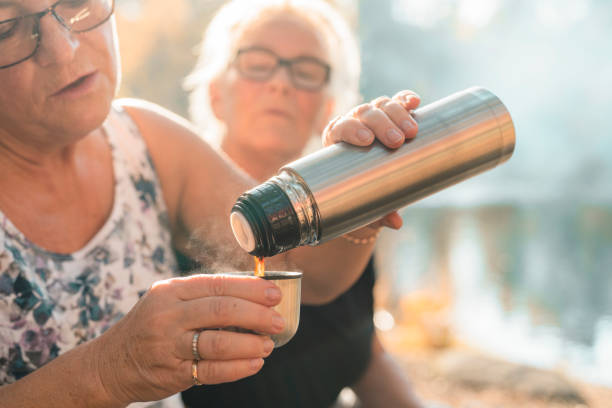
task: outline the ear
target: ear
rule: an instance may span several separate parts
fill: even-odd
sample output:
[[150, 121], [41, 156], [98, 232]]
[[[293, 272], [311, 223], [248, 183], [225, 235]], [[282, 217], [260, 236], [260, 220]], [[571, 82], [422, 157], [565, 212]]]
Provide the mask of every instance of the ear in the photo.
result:
[[213, 113], [218, 120], [222, 122], [225, 122], [223, 113], [222, 86], [220, 78], [216, 78], [209, 83], [209, 93], [210, 105]]
[[334, 110], [335, 106], [335, 102], [333, 98], [328, 97], [324, 103], [321, 114], [320, 114], [318, 122], [316, 125], [316, 130], [318, 133], [318, 135], [322, 134], [329, 121], [332, 119], [331, 116]]

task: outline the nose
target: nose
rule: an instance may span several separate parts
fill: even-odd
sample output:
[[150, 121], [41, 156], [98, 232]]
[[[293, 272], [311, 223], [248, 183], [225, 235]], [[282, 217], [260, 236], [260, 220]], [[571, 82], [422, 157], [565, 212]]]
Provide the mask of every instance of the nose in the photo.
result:
[[285, 93], [289, 92], [293, 87], [292, 82], [290, 77], [289, 68], [286, 66], [280, 66], [273, 75], [267, 82], [268, 88], [274, 91]]
[[37, 61], [41, 66], [62, 65], [71, 62], [74, 58], [75, 53], [80, 44], [79, 39], [64, 27], [51, 15], [46, 15], [40, 21], [40, 45], [35, 57]]

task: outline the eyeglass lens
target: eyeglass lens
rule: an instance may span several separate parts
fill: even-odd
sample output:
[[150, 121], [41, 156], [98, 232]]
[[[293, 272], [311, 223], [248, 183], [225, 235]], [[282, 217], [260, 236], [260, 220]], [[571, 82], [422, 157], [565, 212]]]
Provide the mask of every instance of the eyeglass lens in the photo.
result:
[[[16, 8], [11, 7], [0, 8], [0, 68], [6, 68], [22, 61], [30, 57], [35, 53], [39, 43], [39, 26], [40, 14], [34, 14], [23, 17], [17, 14]], [[75, 33], [85, 32], [94, 28], [106, 21], [112, 13], [114, 4], [113, 0], [65, 0], [57, 3], [52, 7], [52, 14], [65, 28]]]
[[248, 49], [239, 51], [236, 62], [239, 72], [244, 76], [250, 79], [258, 81], [266, 81], [272, 77], [281, 64], [286, 65], [289, 71], [291, 81], [296, 88], [311, 90], [316, 90], [325, 85], [328, 79], [329, 68], [326, 64], [313, 58], [307, 57], [300, 57], [288, 60], [282, 60], [271, 51], [260, 49]]

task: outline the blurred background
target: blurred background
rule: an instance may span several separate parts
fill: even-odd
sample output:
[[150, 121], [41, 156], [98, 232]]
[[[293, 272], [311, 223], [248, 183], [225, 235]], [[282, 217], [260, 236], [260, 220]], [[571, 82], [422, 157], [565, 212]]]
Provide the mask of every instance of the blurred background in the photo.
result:
[[[377, 248], [378, 273], [376, 325], [398, 347], [444, 348], [461, 343], [507, 360], [560, 371], [582, 381], [612, 387], [612, 175], [612, 139], [609, 135], [612, 111], [612, 2], [601, 0], [333, 0], [353, 24], [361, 41], [363, 68], [361, 90], [365, 100], [384, 94], [391, 95], [402, 89], [412, 89], [421, 95], [424, 104], [474, 85], [484, 86], [500, 96], [516, 122], [517, 146], [512, 160], [498, 168], [403, 209], [404, 227], [399, 232], [383, 232]], [[222, 1], [210, 0], [117, 0], [117, 15], [123, 66], [121, 95], [149, 99], [186, 117], [187, 97], [181, 82], [196, 62], [195, 50], [205, 26]]]

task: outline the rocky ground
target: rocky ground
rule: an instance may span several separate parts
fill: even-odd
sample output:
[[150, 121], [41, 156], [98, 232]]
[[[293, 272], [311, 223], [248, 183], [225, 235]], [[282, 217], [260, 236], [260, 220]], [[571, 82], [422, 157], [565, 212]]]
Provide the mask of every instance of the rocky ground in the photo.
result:
[[423, 400], [428, 401], [428, 408], [513, 408], [517, 407], [534, 408], [612, 408], [612, 389], [586, 384], [553, 371], [542, 370], [503, 361], [460, 346], [451, 347], [440, 350], [414, 350], [398, 349], [389, 336], [381, 335], [388, 350], [393, 353], [412, 381], [416, 392]]
[[[505, 361], [472, 348], [457, 339], [449, 316], [452, 305], [450, 291], [435, 292], [421, 291], [404, 296], [393, 307], [394, 319], [384, 312], [379, 320], [376, 313], [374, 319], [376, 326], [380, 329], [377, 333], [386, 350], [395, 356], [413, 383], [416, 394], [429, 404], [426, 408], [612, 408], [612, 389], [585, 383], [572, 377], [571, 373], [538, 369]], [[378, 302], [378, 310], [388, 310], [390, 288], [378, 281], [375, 298]]]

